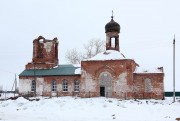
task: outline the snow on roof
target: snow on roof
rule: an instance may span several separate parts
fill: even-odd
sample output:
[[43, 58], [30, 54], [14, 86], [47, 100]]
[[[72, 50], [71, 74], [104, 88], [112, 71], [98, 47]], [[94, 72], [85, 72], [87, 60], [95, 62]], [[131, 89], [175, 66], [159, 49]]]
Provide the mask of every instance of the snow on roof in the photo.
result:
[[75, 67], [81, 67], [81, 64], [71, 64]]
[[145, 69], [140, 67], [136, 67], [134, 74], [135, 73], [163, 73], [163, 67], [153, 68]]
[[81, 68], [77, 68], [75, 71], [75, 74], [81, 74]]
[[107, 50], [104, 52], [102, 52], [93, 57], [89, 59], [84, 60], [86, 61], [97, 60], [116, 60], [125, 59], [125, 56], [121, 53], [119, 51], [111, 50]]

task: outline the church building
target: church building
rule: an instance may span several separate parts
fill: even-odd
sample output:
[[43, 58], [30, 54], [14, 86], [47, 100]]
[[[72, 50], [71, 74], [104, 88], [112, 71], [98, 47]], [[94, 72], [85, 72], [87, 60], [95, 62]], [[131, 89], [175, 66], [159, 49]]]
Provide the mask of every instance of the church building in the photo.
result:
[[68, 65], [59, 65], [58, 58], [58, 41], [57, 37], [52, 40], [45, 39], [44, 37], [40, 36], [33, 41], [33, 56], [32, 61], [27, 64], [24, 71], [19, 75], [19, 93], [22, 95], [30, 94], [34, 95], [51, 96], [68, 96], [91, 97], [98, 97], [102, 96], [111, 98], [128, 99], [164, 99], [164, 76], [163, 67], [159, 67], [156, 71], [151, 72], [145, 71], [138, 71], [139, 66], [133, 59], [127, 58], [120, 52], [119, 41], [120, 25], [114, 20], [112, 15], [111, 20], [105, 25], [106, 41], [106, 48], [105, 52], [100, 53], [93, 57], [89, 59], [83, 60], [80, 65], [66, 64]]

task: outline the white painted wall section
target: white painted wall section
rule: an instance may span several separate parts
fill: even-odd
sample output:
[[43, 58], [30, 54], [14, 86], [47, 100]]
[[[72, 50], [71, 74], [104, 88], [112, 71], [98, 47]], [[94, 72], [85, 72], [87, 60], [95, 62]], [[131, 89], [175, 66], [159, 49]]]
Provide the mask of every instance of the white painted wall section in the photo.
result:
[[30, 79], [19, 79], [19, 93], [23, 94], [27, 94], [29, 90], [30, 92], [31, 90], [31, 86], [32, 80]]
[[129, 89], [127, 83], [127, 78], [126, 80], [127, 74], [127, 72], [123, 72], [125, 73], [121, 73], [119, 76], [118, 80], [116, 80], [116, 82], [115, 86], [114, 91], [118, 93], [119, 92], [127, 92]]
[[36, 78], [36, 91], [37, 95], [42, 95], [43, 90], [44, 86], [44, 78]]

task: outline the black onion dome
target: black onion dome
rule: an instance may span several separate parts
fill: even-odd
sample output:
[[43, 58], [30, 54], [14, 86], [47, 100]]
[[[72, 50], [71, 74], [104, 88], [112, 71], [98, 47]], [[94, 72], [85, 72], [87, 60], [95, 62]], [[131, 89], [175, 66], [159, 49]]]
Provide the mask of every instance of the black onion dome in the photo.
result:
[[110, 22], [108, 22], [105, 26], [105, 33], [110, 32], [116, 32], [120, 33], [120, 25], [116, 22], [113, 20], [113, 16], [110, 18], [112, 18]]

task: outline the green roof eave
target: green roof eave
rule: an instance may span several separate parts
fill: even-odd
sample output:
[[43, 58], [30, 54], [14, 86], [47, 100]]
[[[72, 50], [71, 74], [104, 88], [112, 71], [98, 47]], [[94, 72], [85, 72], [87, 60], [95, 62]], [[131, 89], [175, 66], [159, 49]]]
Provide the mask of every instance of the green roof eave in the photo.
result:
[[69, 75], [80, 75], [80, 73], [76, 73], [75, 70], [79, 68], [81, 68], [73, 65], [60, 65], [55, 68], [49, 69], [26, 69], [18, 75], [21, 76], [60, 76], [64, 75], [63, 76], [67, 75], [71, 76]]

